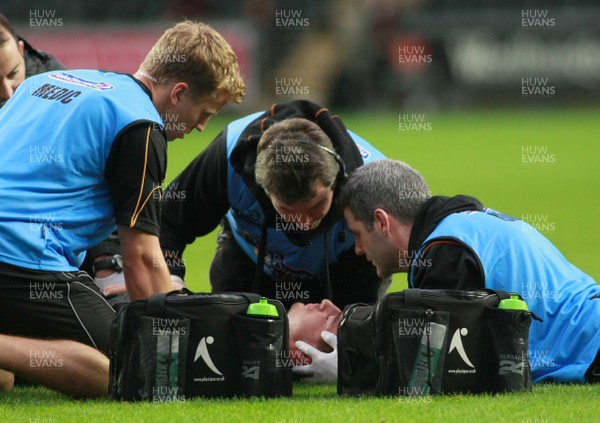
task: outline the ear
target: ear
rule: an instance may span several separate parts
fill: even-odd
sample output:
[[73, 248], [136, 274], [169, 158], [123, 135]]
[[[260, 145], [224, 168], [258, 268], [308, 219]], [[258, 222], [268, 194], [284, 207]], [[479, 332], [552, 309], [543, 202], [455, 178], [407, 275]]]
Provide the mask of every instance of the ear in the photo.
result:
[[25, 49], [24, 42], [21, 40], [20, 39], [17, 43], [19, 51], [22, 57], [23, 55], [24, 57], [24, 47]]
[[378, 208], [374, 210], [374, 223], [373, 221], [374, 228], [383, 234], [389, 234], [390, 230], [391, 230], [390, 225], [391, 224], [390, 217], [386, 211], [382, 209]]
[[177, 82], [172, 88], [170, 94], [170, 101], [173, 106], [175, 106], [182, 101], [184, 95], [189, 94], [189, 85], [185, 82]]

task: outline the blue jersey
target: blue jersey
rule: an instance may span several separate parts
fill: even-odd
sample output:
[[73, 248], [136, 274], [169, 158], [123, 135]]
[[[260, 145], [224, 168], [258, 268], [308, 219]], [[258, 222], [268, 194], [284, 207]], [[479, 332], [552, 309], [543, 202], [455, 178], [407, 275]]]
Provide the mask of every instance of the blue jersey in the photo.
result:
[[[276, 227], [267, 228], [267, 245], [264, 270], [267, 275], [279, 280], [283, 275], [287, 280], [302, 281], [326, 277], [326, 263], [323, 257], [329, 257], [329, 263], [335, 263], [340, 254], [354, 247], [354, 237], [349, 233], [341, 243], [337, 235], [345, 229], [341, 219], [331, 226], [328, 231], [321, 233], [307, 245], [299, 246], [289, 241], [284, 232]], [[257, 249], [261, 236], [261, 228], [265, 215], [259, 202], [247, 186], [242, 175], [236, 172], [228, 158], [228, 197], [230, 208], [226, 215], [237, 243], [253, 261], [257, 263]], [[263, 113], [256, 113], [231, 123], [227, 128], [227, 157], [230, 157], [240, 138], [240, 134]], [[384, 159], [385, 156], [364, 139], [348, 130], [350, 136], [358, 148], [364, 163]]]
[[90, 70], [50, 71], [34, 76], [24, 81], [0, 112], [0, 150], [0, 196], [2, 203], [0, 210], [0, 261], [25, 268], [49, 271], [74, 271], [78, 269], [88, 248], [101, 243], [115, 228], [114, 212], [109, 186], [105, 178], [106, 163], [114, 140], [128, 126], [139, 121], [154, 122], [162, 127], [162, 121], [148, 94], [129, 75]]
[[482, 211], [471, 211], [450, 214], [442, 220], [425, 241], [418, 254], [420, 256], [424, 247], [439, 238], [455, 238], [471, 248], [481, 263], [484, 273], [486, 288], [519, 293], [528, 304], [530, 310], [542, 319], [543, 323], [535, 321], [531, 324], [529, 352], [533, 381], [538, 382], [547, 379], [557, 381], [584, 382], [586, 372], [600, 348], [600, 297], [600, 286], [589, 276], [570, 263], [549, 240], [527, 223], [490, 209]]

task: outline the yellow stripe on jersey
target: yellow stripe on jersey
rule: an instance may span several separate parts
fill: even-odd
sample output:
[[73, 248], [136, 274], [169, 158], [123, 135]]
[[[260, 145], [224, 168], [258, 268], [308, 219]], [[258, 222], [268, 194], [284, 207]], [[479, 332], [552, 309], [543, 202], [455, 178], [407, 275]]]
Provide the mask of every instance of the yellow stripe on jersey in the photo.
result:
[[142, 179], [140, 187], [140, 191], [135, 209], [130, 222], [130, 227], [134, 227], [136, 222], [144, 207], [148, 201], [151, 197], [154, 191], [162, 189], [160, 185], [152, 189], [142, 203], [142, 199], [144, 188], [145, 178], [147, 169], [147, 165], [149, 146], [150, 136], [152, 128], [152, 124], [150, 124], [148, 128], [146, 143], [144, 162], [144, 166]]

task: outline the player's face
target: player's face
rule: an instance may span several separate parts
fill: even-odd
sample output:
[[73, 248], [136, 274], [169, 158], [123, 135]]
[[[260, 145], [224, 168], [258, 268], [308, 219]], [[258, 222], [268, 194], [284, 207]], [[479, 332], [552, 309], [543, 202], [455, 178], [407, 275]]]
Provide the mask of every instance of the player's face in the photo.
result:
[[315, 196], [311, 199], [293, 204], [286, 203], [271, 194], [270, 198], [275, 210], [282, 219], [286, 222], [298, 225], [298, 229], [305, 230], [312, 230], [317, 228], [330, 209], [333, 198], [333, 191], [332, 187], [325, 187], [319, 180], [315, 186]]
[[24, 45], [22, 41], [17, 42], [12, 38], [0, 46], [0, 104], [10, 98], [18, 86], [25, 78], [25, 63], [23, 54], [24, 50]]
[[294, 343], [298, 340], [302, 340], [322, 351], [328, 352], [332, 349], [321, 339], [321, 332], [325, 330], [332, 333], [337, 334], [337, 327], [342, 318], [342, 311], [330, 301], [326, 299], [319, 303], [312, 303], [308, 304], [298, 303], [293, 304], [288, 313], [290, 333], [290, 357], [306, 361], [306, 358], [300, 358], [301, 353], [296, 348]]
[[219, 89], [213, 95], [204, 97], [197, 100], [194, 99], [187, 93], [182, 94], [182, 100], [177, 106], [172, 113], [168, 113], [169, 118], [164, 122], [168, 140], [172, 140], [177, 138], [181, 138], [195, 129], [201, 132], [203, 131], [211, 117], [216, 115], [230, 99], [230, 95], [224, 90]]
[[376, 224], [370, 232], [361, 221], [355, 219], [351, 211], [347, 207], [344, 211], [344, 215], [347, 222], [349, 231], [355, 236], [355, 251], [357, 255], [365, 255], [366, 259], [376, 267], [378, 277], [385, 278], [398, 271], [400, 271], [399, 267], [399, 254], [397, 250], [387, 237], [383, 236], [377, 228]]

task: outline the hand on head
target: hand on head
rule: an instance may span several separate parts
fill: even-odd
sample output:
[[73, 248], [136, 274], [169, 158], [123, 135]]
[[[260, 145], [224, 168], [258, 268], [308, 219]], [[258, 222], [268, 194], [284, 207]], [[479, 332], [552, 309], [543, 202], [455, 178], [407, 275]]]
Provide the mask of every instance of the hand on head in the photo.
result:
[[321, 334], [324, 330], [336, 334], [338, 325], [342, 317], [342, 311], [329, 300], [324, 300], [320, 303], [313, 303], [307, 304], [297, 303], [293, 304], [288, 313], [290, 329], [290, 349], [291, 357], [297, 358], [305, 364], [310, 361], [295, 345], [296, 341], [301, 340], [321, 351], [328, 352], [332, 351], [332, 347], [323, 340]]
[[324, 300], [320, 303], [305, 304], [299, 303], [293, 304], [288, 313], [290, 325], [290, 356], [295, 365], [293, 369], [295, 374], [310, 382], [334, 382], [337, 378], [337, 327], [342, 318], [342, 311], [329, 300]]

